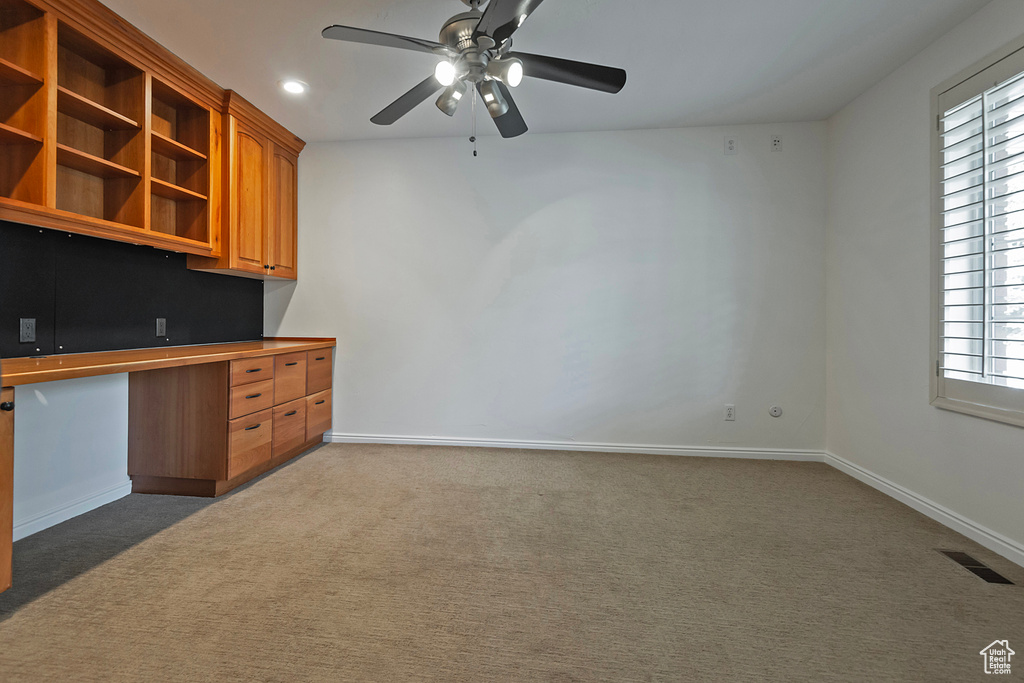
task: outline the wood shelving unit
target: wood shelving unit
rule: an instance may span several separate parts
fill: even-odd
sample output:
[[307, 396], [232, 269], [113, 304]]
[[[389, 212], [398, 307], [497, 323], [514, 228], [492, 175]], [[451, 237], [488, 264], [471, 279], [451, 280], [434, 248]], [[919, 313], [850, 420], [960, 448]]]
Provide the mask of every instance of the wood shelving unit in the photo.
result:
[[211, 143], [211, 123], [209, 110], [182, 93], [157, 79], [153, 79], [151, 87], [151, 178], [150, 182], [151, 202], [151, 229], [157, 232], [200, 240], [208, 239], [211, 220], [209, 213], [210, 175], [208, 154]]
[[43, 146], [48, 102], [41, 74], [45, 73], [45, 55], [41, 47], [45, 45], [46, 25], [45, 13], [23, 0], [0, 0], [0, 160], [0, 196], [30, 203], [43, 203], [45, 199], [46, 168]]
[[145, 136], [139, 123], [145, 116], [145, 76], [144, 72], [64, 23], [59, 23], [57, 59], [57, 151], [56, 204], [59, 209], [139, 228], [146, 226], [146, 199], [142, 177], [145, 164]]
[[98, 0], [0, 0], [0, 220], [189, 253], [189, 268], [253, 277], [295, 278], [297, 160], [304, 143], [258, 109], [229, 93], [109, 10]]

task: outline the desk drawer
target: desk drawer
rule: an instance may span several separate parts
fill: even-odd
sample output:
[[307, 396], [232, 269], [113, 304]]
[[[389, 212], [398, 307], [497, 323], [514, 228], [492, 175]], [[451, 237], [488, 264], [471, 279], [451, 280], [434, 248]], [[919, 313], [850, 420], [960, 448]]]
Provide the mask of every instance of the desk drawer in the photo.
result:
[[230, 362], [230, 382], [232, 386], [272, 379], [274, 375], [274, 356], [268, 356], [235, 360]]
[[272, 444], [272, 429], [273, 411], [269, 409], [258, 413], [234, 420], [229, 421], [228, 480], [271, 458]]
[[306, 396], [306, 352], [301, 352], [275, 356], [274, 380], [275, 384], [274, 395], [274, 404], [277, 405]]
[[276, 407], [273, 411], [273, 444], [272, 455], [277, 457], [288, 451], [301, 445], [305, 442], [306, 412], [306, 398], [301, 398]]
[[268, 380], [235, 386], [230, 389], [230, 398], [229, 419], [235, 419], [248, 414], [270, 408], [274, 403], [275, 379]]
[[307, 351], [307, 370], [306, 393], [311, 394], [330, 389], [332, 385], [332, 348]]
[[306, 440], [308, 441], [322, 434], [330, 429], [332, 416], [331, 401], [331, 391], [327, 390], [306, 397]]

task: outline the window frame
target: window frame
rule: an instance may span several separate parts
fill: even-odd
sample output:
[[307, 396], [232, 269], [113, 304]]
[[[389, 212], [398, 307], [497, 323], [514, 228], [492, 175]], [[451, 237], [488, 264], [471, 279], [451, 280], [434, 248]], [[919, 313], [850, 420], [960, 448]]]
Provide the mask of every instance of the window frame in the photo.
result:
[[931, 150], [930, 161], [931, 221], [931, 322], [930, 404], [939, 408], [1024, 427], [1024, 390], [944, 377], [940, 368], [942, 355], [940, 345], [943, 329], [944, 292], [942, 286], [943, 239], [942, 234], [941, 119], [944, 112], [1024, 72], [1024, 36], [1021, 36], [931, 89]]

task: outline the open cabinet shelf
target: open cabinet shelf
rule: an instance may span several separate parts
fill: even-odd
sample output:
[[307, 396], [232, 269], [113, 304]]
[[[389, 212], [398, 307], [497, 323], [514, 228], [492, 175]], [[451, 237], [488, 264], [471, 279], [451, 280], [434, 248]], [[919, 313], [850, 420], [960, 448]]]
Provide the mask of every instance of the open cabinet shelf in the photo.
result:
[[163, 198], [178, 201], [207, 201], [207, 196], [198, 193], [161, 180], [157, 178], [151, 178], [152, 185], [151, 190], [153, 194]]
[[41, 85], [43, 82], [42, 78], [34, 73], [6, 59], [0, 57], [0, 86], [21, 85]]
[[57, 162], [61, 165], [84, 173], [103, 178], [140, 178], [141, 174], [137, 171], [58, 143], [57, 148]]
[[11, 145], [40, 144], [44, 141], [42, 138], [22, 130], [0, 123], [0, 145]]
[[208, 156], [173, 139], [154, 131], [152, 134], [152, 150], [154, 153], [175, 161], [206, 161]]
[[210, 224], [208, 200], [210, 192], [210, 173], [208, 156], [210, 148], [211, 127], [210, 110], [158, 79], [153, 79], [151, 87], [151, 204], [151, 230], [208, 243]]
[[62, 113], [75, 118], [89, 125], [106, 131], [121, 130], [132, 130], [140, 127], [137, 121], [131, 119], [62, 86], [58, 86], [57, 93], [58, 111]]

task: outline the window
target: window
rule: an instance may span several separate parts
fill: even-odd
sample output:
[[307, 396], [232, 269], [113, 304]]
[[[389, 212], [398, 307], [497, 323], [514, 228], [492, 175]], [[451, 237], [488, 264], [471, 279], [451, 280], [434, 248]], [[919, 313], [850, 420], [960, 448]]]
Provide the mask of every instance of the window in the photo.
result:
[[933, 346], [936, 376], [932, 384], [933, 405], [1024, 426], [1024, 48], [1011, 45], [933, 91], [937, 129], [933, 153], [935, 288], [936, 339]]

